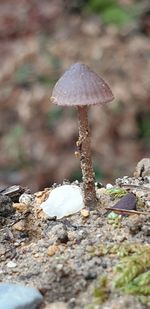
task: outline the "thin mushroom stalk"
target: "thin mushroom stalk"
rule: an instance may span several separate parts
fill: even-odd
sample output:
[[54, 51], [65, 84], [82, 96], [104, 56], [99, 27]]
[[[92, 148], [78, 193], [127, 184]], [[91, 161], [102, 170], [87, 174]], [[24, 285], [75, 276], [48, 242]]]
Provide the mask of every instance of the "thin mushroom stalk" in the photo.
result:
[[102, 105], [113, 100], [113, 95], [110, 88], [104, 80], [94, 72], [90, 68], [84, 64], [76, 63], [69, 68], [60, 78], [55, 85], [53, 90], [51, 99], [52, 103], [62, 106], [69, 107], [77, 107], [78, 111], [79, 121], [79, 139], [77, 142], [78, 152], [75, 152], [76, 155], [80, 157], [81, 167], [83, 180], [84, 202], [86, 206], [92, 209], [96, 204], [95, 179], [92, 164], [91, 153], [90, 136], [90, 132], [88, 122], [88, 118], [87, 111], [89, 106], [97, 104]]
[[95, 181], [95, 175], [93, 170], [91, 152], [90, 134], [90, 130], [88, 122], [88, 107], [86, 106], [78, 106], [77, 109], [78, 109], [79, 125], [79, 140], [77, 141], [77, 145], [80, 156], [80, 160], [82, 175], [83, 184], [84, 198], [84, 204], [89, 208], [95, 208], [97, 199], [96, 200]]

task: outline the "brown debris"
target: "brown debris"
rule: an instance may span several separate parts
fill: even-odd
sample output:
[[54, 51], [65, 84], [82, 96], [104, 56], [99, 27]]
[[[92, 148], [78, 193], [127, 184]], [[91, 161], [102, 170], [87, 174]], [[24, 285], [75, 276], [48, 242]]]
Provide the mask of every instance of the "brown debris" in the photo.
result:
[[18, 231], [25, 231], [25, 224], [26, 226], [25, 219], [24, 221], [23, 219], [19, 221], [13, 225], [13, 229], [17, 230]]
[[59, 248], [58, 245], [51, 245], [50, 247], [49, 245], [47, 252], [48, 256], [53, 256], [57, 251], [58, 253]]
[[26, 204], [22, 203], [13, 203], [13, 205], [12, 205], [15, 210], [20, 213], [25, 213], [29, 211], [29, 208]]

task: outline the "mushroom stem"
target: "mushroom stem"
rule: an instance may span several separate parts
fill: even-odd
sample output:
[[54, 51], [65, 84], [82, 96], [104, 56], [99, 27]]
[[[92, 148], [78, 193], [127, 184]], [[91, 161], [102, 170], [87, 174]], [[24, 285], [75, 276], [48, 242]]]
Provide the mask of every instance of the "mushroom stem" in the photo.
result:
[[95, 180], [95, 176], [92, 165], [91, 151], [90, 138], [90, 131], [88, 121], [88, 110], [87, 106], [78, 106], [79, 126], [79, 139], [77, 143], [78, 150], [80, 154], [80, 159], [82, 174], [83, 183], [84, 195], [84, 200], [85, 206], [86, 206], [92, 209], [96, 206], [96, 201]]

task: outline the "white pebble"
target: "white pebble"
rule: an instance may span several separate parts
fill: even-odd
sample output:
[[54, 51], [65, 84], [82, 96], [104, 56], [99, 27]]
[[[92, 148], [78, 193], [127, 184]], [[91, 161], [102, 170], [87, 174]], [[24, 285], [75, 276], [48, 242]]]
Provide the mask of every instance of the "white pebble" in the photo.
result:
[[41, 204], [41, 207], [46, 214], [51, 217], [55, 217], [55, 216], [59, 219], [65, 216], [67, 216], [75, 213], [81, 210], [84, 206], [82, 193], [81, 188], [75, 185], [63, 185], [61, 186], [56, 188], [51, 191], [49, 196], [47, 200]]
[[15, 268], [17, 265], [15, 262], [11, 261], [7, 263], [7, 267], [10, 268]]
[[19, 203], [22, 203], [28, 205], [32, 205], [33, 204], [35, 200], [35, 196], [31, 194], [23, 193], [19, 198]]
[[113, 187], [113, 185], [109, 183], [106, 185], [106, 189], [112, 189]]

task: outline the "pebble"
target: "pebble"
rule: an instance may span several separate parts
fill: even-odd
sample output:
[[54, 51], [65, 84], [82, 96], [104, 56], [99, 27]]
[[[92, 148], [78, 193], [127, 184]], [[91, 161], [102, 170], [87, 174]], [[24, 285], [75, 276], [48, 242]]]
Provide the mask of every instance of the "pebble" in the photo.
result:
[[77, 232], [75, 231], [68, 231], [68, 237], [70, 241], [75, 241], [77, 237]]
[[150, 201], [146, 201], [146, 206], [150, 207]]
[[35, 258], [39, 258], [39, 254], [37, 253], [35, 253], [34, 256]]
[[106, 185], [106, 189], [112, 189], [113, 187], [113, 185], [109, 183]]
[[84, 278], [87, 280], [92, 280], [97, 278], [97, 276], [96, 272], [89, 271], [84, 274]]
[[87, 235], [87, 231], [82, 230], [78, 231], [80, 230], [76, 231], [70, 231], [68, 232], [68, 236], [69, 240], [75, 242], [79, 242], [84, 239], [86, 239]]
[[6, 251], [5, 245], [4, 244], [0, 244], [0, 256], [4, 255]]
[[69, 239], [68, 240], [68, 235], [65, 225], [61, 224], [58, 224], [52, 228], [48, 235], [50, 239], [52, 242], [53, 243], [57, 242], [58, 243], [67, 243]]
[[33, 205], [35, 200], [35, 196], [31, 194], [23, 193], [19, 198], [19, 202], [24, 204], [27, 205]]
[[47, 252], [48, 256], [51, 256], [55, 255], [55, 254], [58, 250], [58, 246], [56, 245], [51, 245], [50, 247], [49, 245]]
[[43, 298], [40, 292], [36, 289], [31, 287], [25, 286], [19, 284], [7, 283], [0, 283], [0, 309], [19, 309], [34, 309], [38, 308], [39, 304], [41, 303]]
[[17, 230], [18, 231], [24, 231], [25, 229], [25, 219], [24, 221], [23, 219], [19, 221], [13, 225], [13, 229]]
[[87, 216], [88, 218], [90, 214], [89, 210], [86, 209], [82, 209], [81, 211], [81, 215], [86, 218]]
[[148, 226], [144, 225], [142, 228], [142, 229], [144, 236], [150, 236], [150, 226]]
[[134, 176], [137, 177], [141, 177], [150, 176], [150, 158], [145, 158], [141, 160], [140, 160], [137, 165], [134, 172]]
[[143, 224], [143, 218], [138, 216], [139, 215], [134, 215], [130, 217], [129, 216], [127, 223], [126, 221], [126, 226], [127, 226], [131, 235], [135, 235], [140, 232]]
[[12, 208], [12, 204], [13, 204], [11, 199], [7, 196], [0, 194], [0, 216], [5, 217], [7, 217], [11, 215], [14, 211], [13, 206]]
[[7, 267], [10, 268], [15, 268], [17, 265], [15, 262], [11, 261], [7, 263]]
[[150, 182], [150, 176], [145, 176], [144, 181], [144, 183], [148, 184], [147, 183], [149, 184]]
[[81, 210], [84, 206], [82, 193], [81, 189], [77, 186], [76, 185], [72, 185], [66, 184], [68, 185], [63, 185], [54, 189], [51, 191], [47, 200], [41, 204], [41, 207], [46, 214], [51, 217], [57, 217], [57, 219], [63, 218], [64, 216], [68, 216], [77, 212]]

